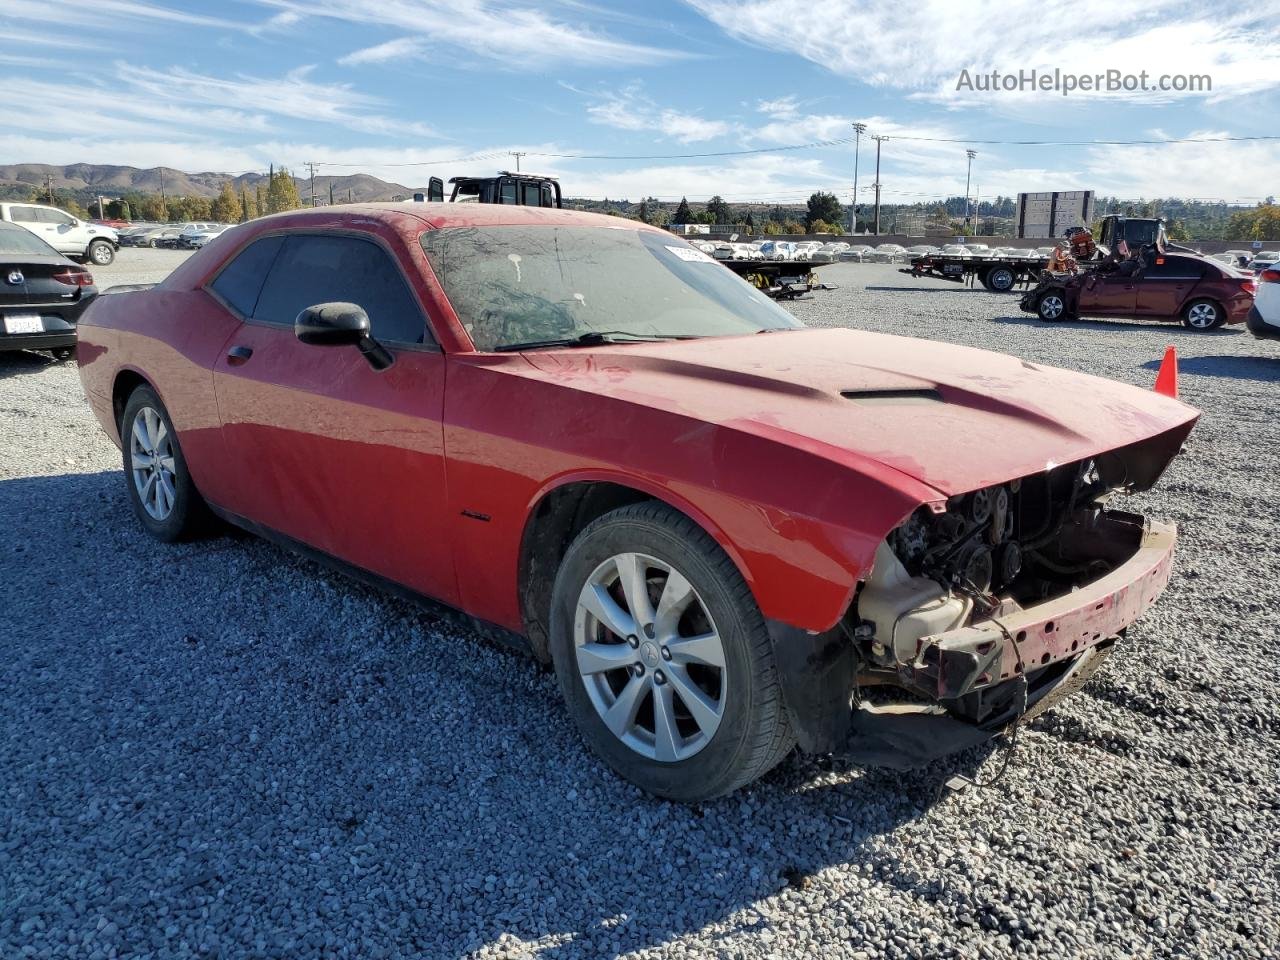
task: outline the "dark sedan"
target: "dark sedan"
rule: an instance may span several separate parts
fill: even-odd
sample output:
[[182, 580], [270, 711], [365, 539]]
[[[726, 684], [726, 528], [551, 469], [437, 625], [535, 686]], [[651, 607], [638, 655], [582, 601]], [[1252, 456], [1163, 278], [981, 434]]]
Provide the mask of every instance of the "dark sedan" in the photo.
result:
[[98, 293], [90, 271], [59, 253], [38, 236], [15, 224], [0, 221], [0, 351], [31, 349], [52, 351], [59, 360], [69, 357], [76, 346], [76, 325], [80, 316]]
[[1039, 285], [1022, 296], [1021, 308], [1051, 322], [1076, 317], [1125, 317], [1161, 321], [1180, 321], [1191, 330], [1207, 331], [1225, 324], [1244, 323], [1252, 305], [1257, 286], [1255, 279], [1200, 255], [1152, 251], [1116, 264], [1106, 263], [1076, 275], [1046, 274]]

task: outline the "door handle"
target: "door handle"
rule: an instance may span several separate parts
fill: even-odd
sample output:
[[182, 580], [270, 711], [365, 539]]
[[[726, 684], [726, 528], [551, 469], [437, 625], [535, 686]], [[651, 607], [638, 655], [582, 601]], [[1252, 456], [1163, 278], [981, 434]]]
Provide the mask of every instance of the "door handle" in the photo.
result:
[[252, 348], [244, 345], [235, 345], [227, 353], [227, 360], [230, 365], [238, 365], [243, 363], [250, 359], [253, 353]]

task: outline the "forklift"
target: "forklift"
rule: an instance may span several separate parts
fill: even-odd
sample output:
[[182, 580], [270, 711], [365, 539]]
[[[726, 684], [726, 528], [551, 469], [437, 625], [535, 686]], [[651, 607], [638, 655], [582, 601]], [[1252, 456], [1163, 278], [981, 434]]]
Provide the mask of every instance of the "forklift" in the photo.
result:
[[[449, 202], [470, 202], [562, 208], [561, 188], [555, 177], [507, 171], [501, 171], [497, 177], [453, 177], [448, 181], [452, 186]], [[438, 177], [430, 177], [426, 198], [416, 193], [414, 199], [435, 202], [444, 202], [444, 181]]]

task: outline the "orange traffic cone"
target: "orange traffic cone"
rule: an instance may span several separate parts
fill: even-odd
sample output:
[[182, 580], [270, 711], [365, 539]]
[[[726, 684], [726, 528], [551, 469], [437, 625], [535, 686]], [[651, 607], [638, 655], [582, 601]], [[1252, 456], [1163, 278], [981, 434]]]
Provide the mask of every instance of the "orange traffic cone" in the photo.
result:
[[1178, 395], [1178, 368], [1176, 351], [1174, 346], [1170, 345], [1166, 348], [1153, 389], [1156, 392], [1176, 399]]

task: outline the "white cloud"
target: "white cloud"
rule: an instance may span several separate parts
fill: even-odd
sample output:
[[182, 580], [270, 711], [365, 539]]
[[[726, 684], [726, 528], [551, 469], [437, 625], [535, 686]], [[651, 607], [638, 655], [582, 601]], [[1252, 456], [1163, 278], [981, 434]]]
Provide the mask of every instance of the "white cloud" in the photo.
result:
[[[622, 65], [662, 63], [687, 56], [680, 52], [618, 39], [583, 24], [583, 14], [591, 10], [571, 7], [568, 16], [562, 19], [532, 5], [508, 0], [379, 0], [378, 4], [357, 0], [331, 0], [321, 5], [291, 0], [260, 0], [275, 7], [317, 17], [325, 17], [364, 25], [375, 24], [401, 31], [404, 35], [391, 41], [394, 56], [413, 56], [443, 46], [461, 49], [511, 69], [551, 65]], [[359, 63], [367, 60], [379, 46], [349, 53], [342, 61]], [[420, 46], [408, 43], [412, 40], [422, 41]]]
[[402, 136], [438, 137], [426, 124], [403, 120], [373, 112], [384, 105], [379, 99], [359, 92], [346, 83], [323, 83], [309, 79], [312, 67], [295, 68], [283, 76], [266, 78], [243, 75], [220, 77], [197, 73], [178, 67], [158, 70], [121, 62], [116, 65], [117, 78], [128, 88], [131, 95], [152, 98], [152, 102], [219, 108], [231, 103], [243, 110], [307, 121], [328, 123], [365, 133]]
[[[977, 0], [961, 4], [946, 0], [918, 0], [907, 10], [896, 0], [688, 0], [690, 5], [737, 40], [805, 58], [836, 73], [878, 87], [909, 91], [918, 97], [944, 103], [993, 105], [1015, 101], [1064, 101], [1060, 92], [970, 93], [955, 90], [961, 71], [1008, 73], [1033, 69], [1094, 75], [1117, 67], [1127, 74], [1148, 70], [1153, 84], [1165, 73], [1210, 74], [1213, 82], [1212, 97], [1240, 96], [1280, 86], [1280, 39], [1267, 6], [1238, 9], [1178, 0], [1145, 0], [1140, 4], [1115, 3], [1111, 0], [1081, 0], [1055, 5], [1036, 0]], [[1153, 102], [1205, 97], [1205, 93], [1076, 93], [1075, 100], [1097, 97]], [[822, 29], [777, 29], [778, 23], [822, 24]]]
[[[591, 122], [622, 130], [650, 132], [684, 143], [702, 142], [724, 136], [735, 131], [736, 127], [726, 121], [708, 119], [699, 115], [661, 107], [643, 94], [639, 84], [632, 84], [617, 91], [601, 90], [585, 94], [594, 101], [587, 106], [587, 114]], [[575, 92], [584, 92], [562, 84]]]
[[380, 63], [416, 57], [426, 52], [426, 40], [413, 37], [402, 37], [369, 47], [360, 49], [339, 58], [338, 63], [344, 65], [356, 65], [372, 63]]
[[[144, 22], [151, 21], [236, 29], [241, 29], [245, 25], [224, 18], [189, 12], [138, 0], [59, 0], [56, 12], [59, 34], [72, 27], [77, 31], [89, 29], [121, 29], [123, 21]], [[51, 4], [43, 0], [0, 0], [0, 19], [25, 19], [51, 33], [56, 32], [50, 22]]]

